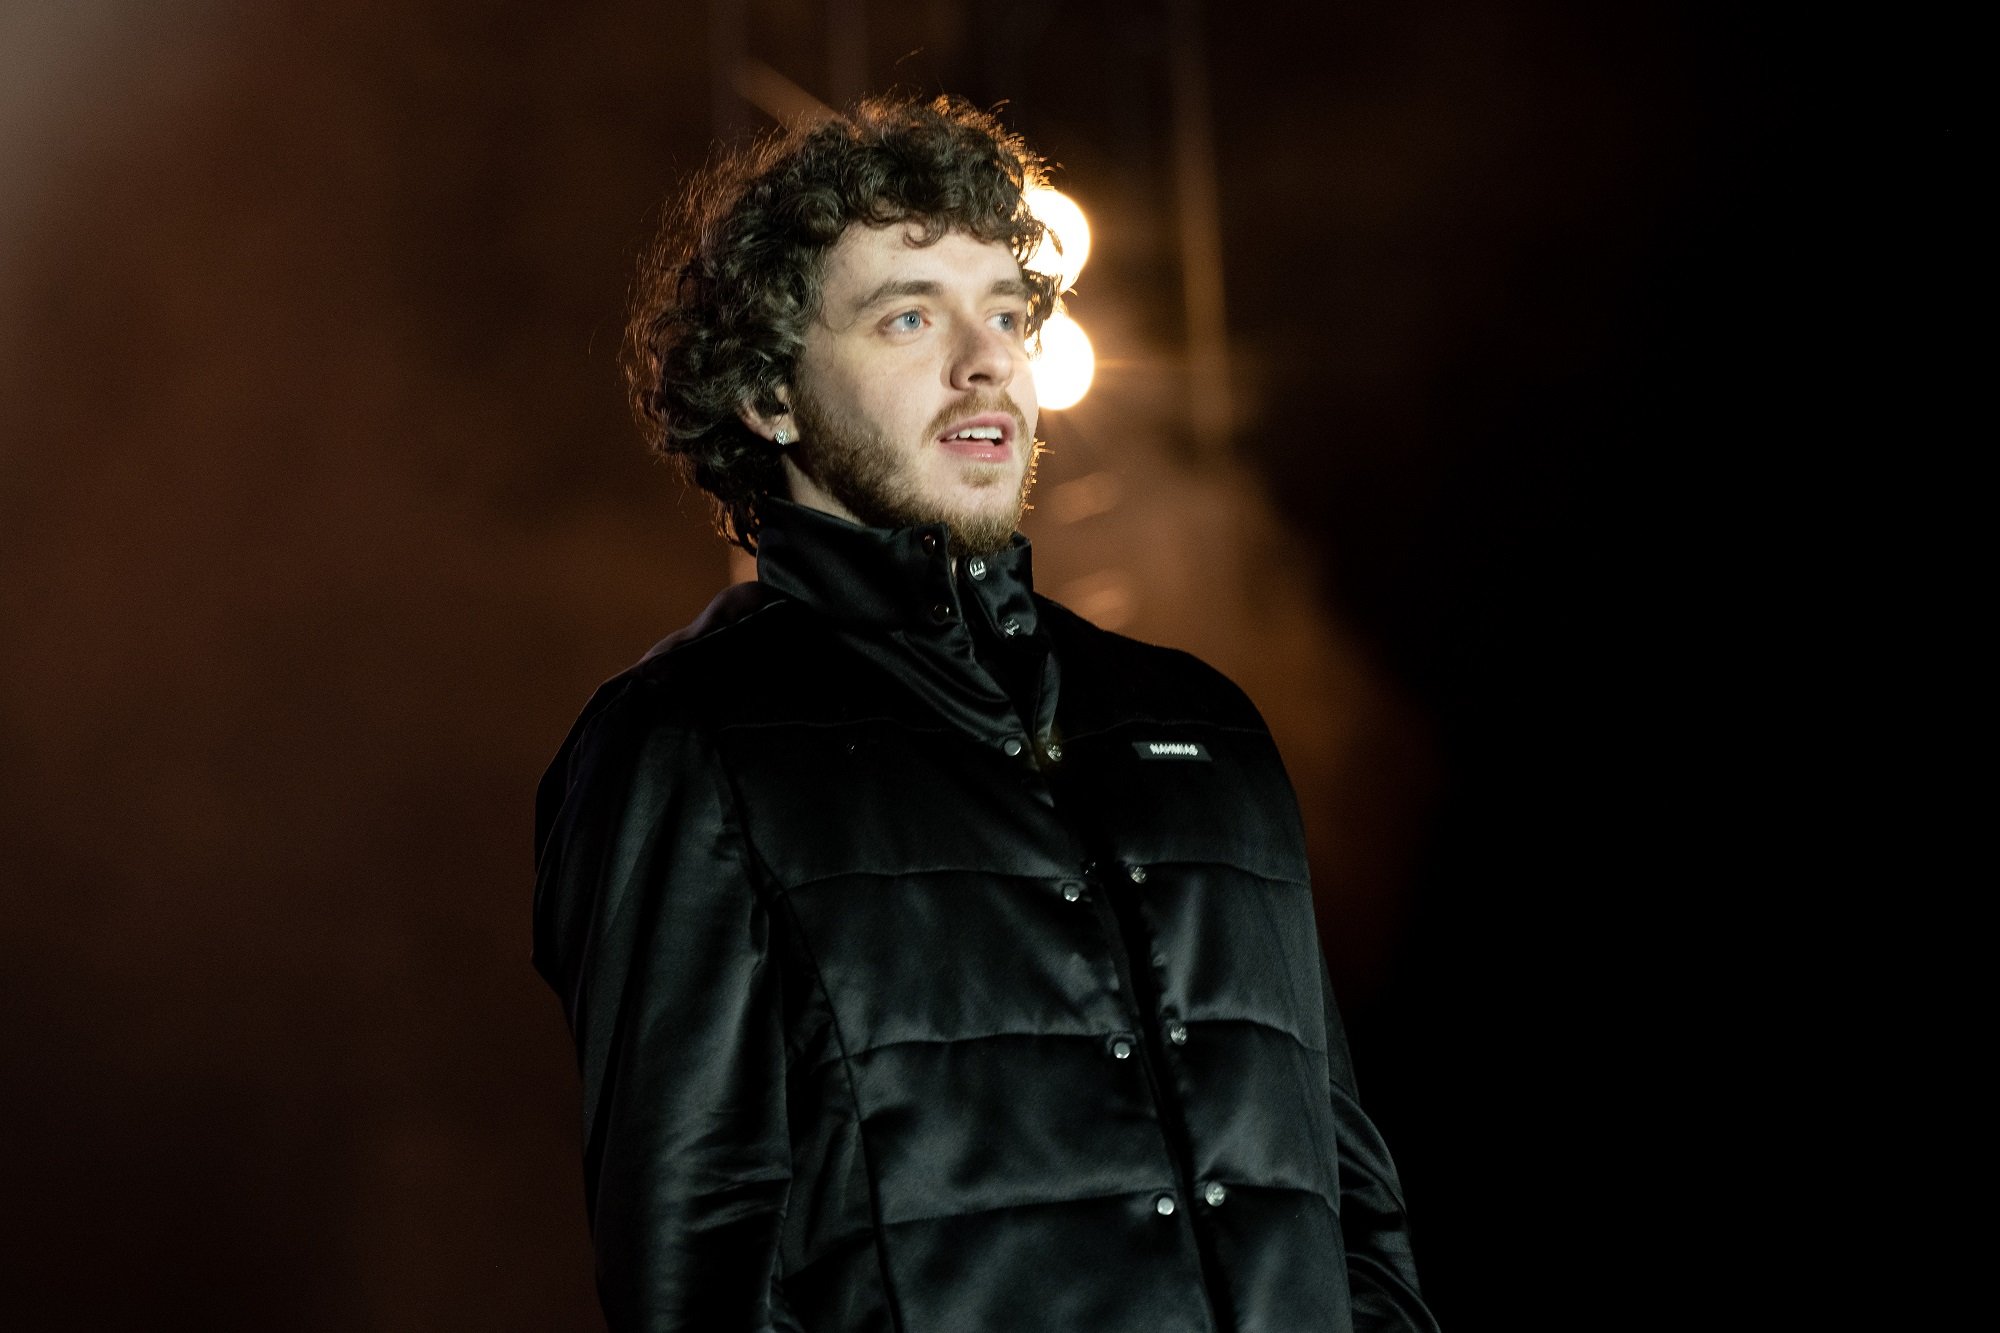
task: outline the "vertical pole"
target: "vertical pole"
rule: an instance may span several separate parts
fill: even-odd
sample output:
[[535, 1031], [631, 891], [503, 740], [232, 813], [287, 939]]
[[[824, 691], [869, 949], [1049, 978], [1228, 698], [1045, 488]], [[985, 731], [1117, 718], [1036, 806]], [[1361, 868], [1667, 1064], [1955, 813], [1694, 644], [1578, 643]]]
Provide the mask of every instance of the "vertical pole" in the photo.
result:
[[829, 101], [835, 109], [842, 110], [868, 91], [866, 0], [827, 0], [827, 91]]
[[1169, 7], [1175, 174], [1188, 346], [1187, 382], [1190, 422], [1198, 456], [1217, 461], [1227, 452], [1231, 417], [1228, 335], [1225, 314], [1221, 233], [1209, 86], [1204, 56], [1201, 0], [1170, 0]]
[[711, 76], [711, 111], [712, 133], [716, 144], [728, 143], [749, 128], [749, 117], [735, 84], [747, 47], [747, 0], [708, 0], [709, 32], [709, 64]]

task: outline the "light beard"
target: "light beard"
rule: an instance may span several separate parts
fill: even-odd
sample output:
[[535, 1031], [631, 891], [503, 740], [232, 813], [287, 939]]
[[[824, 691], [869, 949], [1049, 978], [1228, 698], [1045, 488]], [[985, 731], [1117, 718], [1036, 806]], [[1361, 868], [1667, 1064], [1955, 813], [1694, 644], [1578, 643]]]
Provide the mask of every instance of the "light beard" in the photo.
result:
[[[1031, 439], [1014, 504], [1004, 509], [953, 510], [921, 494], [919, 482], [900, 466], [901, 458], [884, 434], [872, 424], [823, 414], [810, 393], [797, 392], [791, 412], [800, 429], [799, 464], [816, 483], [865, 525], [893, 529], [946, 523], [952, 556], [989, 555], [1007, 549], [1025, 511], [1043, 444]], [[1027, 438], [1024, 416], [1008, 396], [956, 404], [945, 417], [931, 424], [930, 438], [971, 413], [1004, 412], [1015, 419], [1018, 438]], [[958, 479], [974, 490], [1006, 485], [1002, 469], [968, 461]]]

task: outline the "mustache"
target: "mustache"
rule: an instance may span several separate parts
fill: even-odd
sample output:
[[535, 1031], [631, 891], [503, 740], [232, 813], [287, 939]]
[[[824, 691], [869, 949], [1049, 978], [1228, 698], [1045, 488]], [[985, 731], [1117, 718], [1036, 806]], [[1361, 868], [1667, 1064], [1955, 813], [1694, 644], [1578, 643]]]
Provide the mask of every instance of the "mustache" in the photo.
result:
[[1006, 391], [992, 392], [975, 392], [936, 415], [928, 427], [927, 438], [934, 438], [943, 433], [946, 428], [968, 416], [996, 413], [1003, 413], [1012, 417], [1016, 426], [1016, 438], [1027, 442], [1032, 436], [1022, 410]]

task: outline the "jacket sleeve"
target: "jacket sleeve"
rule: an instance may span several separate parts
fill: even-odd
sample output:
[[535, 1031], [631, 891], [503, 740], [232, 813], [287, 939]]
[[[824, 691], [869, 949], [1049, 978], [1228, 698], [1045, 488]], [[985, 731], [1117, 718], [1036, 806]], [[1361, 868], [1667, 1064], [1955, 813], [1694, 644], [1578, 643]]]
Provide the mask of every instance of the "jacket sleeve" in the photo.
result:
[[586, 1187], [601, 1298], [612, 1333], [756, 1333], [770, 1328], [779, 1230], [790, 1178], [782, 1002], [766, 907], [760, 900], [720, 765], [708, 742], [653, 725], [627, 693], [587, 713], [544, 785], [538, 805], [536, 964], [561, 997], [577, 1047], [583, 1094]]
[[1405, 1206], [1396, 1169], [1380, 1133], [1360, 1106], [1344, 1027], [1322, 957], [1321, 975], [1327, 1037], [1330, 1095], [1337, 1136], [1341, 1229], [1346, 1255], [1355, 1329], [1360, 1333], [1433, 1333], [1439, 1326], [1420, 1295], [1411, 1249]]

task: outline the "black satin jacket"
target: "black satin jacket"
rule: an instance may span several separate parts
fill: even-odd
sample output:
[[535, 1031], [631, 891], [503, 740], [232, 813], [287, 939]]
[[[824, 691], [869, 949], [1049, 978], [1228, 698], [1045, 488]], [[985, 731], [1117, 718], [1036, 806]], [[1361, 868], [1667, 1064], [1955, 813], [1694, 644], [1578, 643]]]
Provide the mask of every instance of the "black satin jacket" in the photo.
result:
[[1295, 1333], [1434, 1328], [1417, 1290], [1394, 1165], [1359, 1104], [1318, 946], [1297, 805], [1265, 726], [1240, 691], [1194, 658], [1101, 631], [1031, 591], [1028, 545], [951, 569], [939, 528], [882, 532], [781, 503], [766, 518], [757, 583], [740, 585], [594, 696], [544, 780], [538, 802], [535, 963], [564, 1002], [582, 1069], [586, 1177], [601, 1295], [612, 1329], [744, 1333]]

